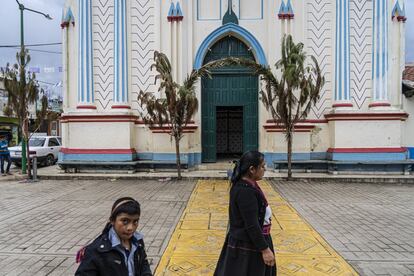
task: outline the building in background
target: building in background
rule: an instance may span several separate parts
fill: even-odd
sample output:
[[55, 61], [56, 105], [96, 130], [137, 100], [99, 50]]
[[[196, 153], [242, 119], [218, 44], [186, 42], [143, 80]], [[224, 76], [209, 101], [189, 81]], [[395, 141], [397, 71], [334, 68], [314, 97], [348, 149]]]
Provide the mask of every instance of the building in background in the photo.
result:
[[[409, 115], [414, 113], [414, 105], [402, 95], [401, 82], [405, 56], [405, 13], [403, 0], [336, 0], [253, 0], [204, 0], [192, 1], [124, 0], [106, 1], [84, 0], [66, 0], [62, 23], [64, 47], [64, 113], [62, 119], [63, 148], [60, 155], [60, 163], [76, 163], [151, 160], [158, 162], [175, 161], [175, 148], [168, 134], [158, 129], [146, 127], [138, 116], [137, 96], [140, 90], [159, 93], [151, 66], [154, 51], [162, 51], [171, 60], [174, 79], [180, 83], [193, 68], [199, 68], [208, 61], [229, 56], [241, 56], [253, 59], [262, 65], [273, 65], [280, 57], [281, 40], [285, 34], [291, 34], [296, 42], [303, 42], [307, 53], [317, 58], [326, 80], [319, 102], [313, 107], [307, 120], [298, 124], [294, 139], [293, 158], [311, 166], [317, 159], [326, 169], [352, 171], [370, 170], [377, 171], [410, 171], [410, 150], [414, 145], [414, 124]], [[241, 69], [229, 72], [215, 72], [212, 79], [202, 79], [197, 86], [196, 92], [200, 102], [200, 108], [181, 143], [182, 158], [190, 167], [205, 163], [213, 163], [223, 157], [233, 157], [247, 150], [259, 150], [265, 154], [268, 166], [286, 159], [286, 144], [282, 128], [276, 126], [258, 98], [258, 92], [262, 85], [259, 78]]]

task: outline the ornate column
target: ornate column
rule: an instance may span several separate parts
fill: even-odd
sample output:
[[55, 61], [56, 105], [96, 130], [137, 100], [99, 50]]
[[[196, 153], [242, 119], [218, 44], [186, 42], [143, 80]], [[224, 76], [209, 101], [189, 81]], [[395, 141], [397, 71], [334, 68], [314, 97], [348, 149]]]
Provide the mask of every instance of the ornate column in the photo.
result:
[[349, 32], [350, 28], [349, 21], [349, 0], [336, 0], [336, 40], [335, 63], [335, 94], [333, 106], [334, 108], [347, 107], [352, 107], [350, 91], [350, 37]]
[[115, 0], [114, 17], [114, 64], [114, 93], [112, 109], [130, 109], [128, 97], [129, 90], [128, 77], [128, 46], [127, 29], [126, 0]]
[[388, 61], [388, 9], [387, 0], [373, 0], [373, 39], [372, 70], [373, 90], [372, 101], [369, 106], [370, 108], [381, 107], [390, 107], [388, 91], [388, 70], [389, 68]]
[[78, 34], [78, 86], [77, 109], [96, 109], [94, 101], [93, 69], [92, 31], [92, 0], [78, 0], [78, 11], [79, 15]]

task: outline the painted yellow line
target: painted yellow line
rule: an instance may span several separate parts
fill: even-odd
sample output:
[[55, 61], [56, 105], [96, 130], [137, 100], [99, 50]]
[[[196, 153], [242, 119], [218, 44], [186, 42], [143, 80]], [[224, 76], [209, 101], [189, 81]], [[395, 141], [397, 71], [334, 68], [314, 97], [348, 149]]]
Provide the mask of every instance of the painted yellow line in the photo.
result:
[[[158, 265], [155, 275], [181, 275], [197, 276], [202, 275], [212, 275], [224, 241], [228, 219], [228, 199], [229, 187], [227, 181], [219, 180], [199, 180], [192, 194], [185, 210]], [[262, 181], [260, 184], [266, 195], [273, 211], [272, 230], [271, 234], [276, 248], [277, 270], [279, 275], [358, 275], [354, 269], [335, 251], [328, 244], [296, 211], [293, 207], [280, 196], [266, 181]]]

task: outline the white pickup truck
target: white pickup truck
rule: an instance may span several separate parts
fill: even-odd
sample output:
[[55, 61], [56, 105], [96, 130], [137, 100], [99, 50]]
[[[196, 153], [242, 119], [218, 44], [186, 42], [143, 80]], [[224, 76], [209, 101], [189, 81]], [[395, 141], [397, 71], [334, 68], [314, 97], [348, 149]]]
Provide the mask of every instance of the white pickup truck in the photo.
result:
[[[61, 138], [57, 136], [32, 136], [29, 141], [30, 157], [36, 156], [38, 163], [45, 166], [49, 166], [55, 164], [58, 158], [59, 151], [61, 147]], [[12, 161], [17, 167], [21, 166], [22, 153], [21, 144], [19, 146], [11, 147], [9, 148], [10, 154]]]

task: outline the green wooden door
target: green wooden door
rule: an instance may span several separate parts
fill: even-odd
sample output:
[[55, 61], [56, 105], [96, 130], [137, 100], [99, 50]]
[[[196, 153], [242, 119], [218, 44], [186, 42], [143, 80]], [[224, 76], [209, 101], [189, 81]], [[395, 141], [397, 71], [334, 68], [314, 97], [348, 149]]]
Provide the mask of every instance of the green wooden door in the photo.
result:
[[[243, 108], [243, 151], [258, 149], [258, 77], [251, 74], [251, 71], [245, 68], [237, 67], [227, 67], [212, 71], [212, 79], [206, 78], [202, 78], [202, 94], [201, 101], [202, 123], [202, 162], [216, 162], [216, 111], [218, 106], [238, 106]], [[217, 42], [206, 57], [204, 63], [214, 60], [229, 56], [235, 56], [255, 59], [244, 43], [233, 37], [227, 37]]]

